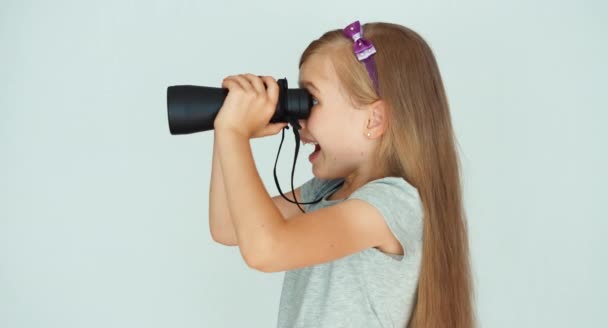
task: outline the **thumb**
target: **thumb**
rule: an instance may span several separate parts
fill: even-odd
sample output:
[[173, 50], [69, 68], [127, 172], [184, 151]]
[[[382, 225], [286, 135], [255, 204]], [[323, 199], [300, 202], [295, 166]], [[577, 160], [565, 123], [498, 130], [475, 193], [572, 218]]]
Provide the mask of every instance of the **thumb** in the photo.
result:
[[265, 127], [254, 134], [253, 138], [266, 137], [266, 136], [275, 135], [281, 131], [288, 123], [272, 123], [265, 126]]
[[289, 124], [285, 122], [280, 122], [282, 123], [275, 123], [273, 124], [271, 129], [273, 132], [273, 134], [277, 134], [278, 133]]

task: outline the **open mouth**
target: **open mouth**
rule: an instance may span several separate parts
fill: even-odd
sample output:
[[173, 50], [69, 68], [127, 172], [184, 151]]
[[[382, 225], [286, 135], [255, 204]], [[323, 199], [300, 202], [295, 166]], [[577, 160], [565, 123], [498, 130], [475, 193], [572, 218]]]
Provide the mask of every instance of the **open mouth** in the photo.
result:
[[311, 162], [319, 155], [321, 147], [317, 144], [315, 144], [315, 148], [313, 152], [309, 155], [309, 159]]
[[303, 142], [307, 145], [314, 145], [314, 150], [309, 156], [309, 160], [311, 161], [315, 159], [318, 155], [320, 153], [321, 147], [318, 143], [312, 142]]

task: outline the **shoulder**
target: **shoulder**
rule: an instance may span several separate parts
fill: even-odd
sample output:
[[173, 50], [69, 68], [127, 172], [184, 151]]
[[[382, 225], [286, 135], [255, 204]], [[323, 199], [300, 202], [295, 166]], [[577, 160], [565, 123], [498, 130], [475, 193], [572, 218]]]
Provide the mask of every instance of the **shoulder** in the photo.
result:
[[348, 198], [377, 198], [382, 199], [388, 202], [396, 200], [405, 200], [414, 204], [420, 203], [421, 198], [419, 194], [418, 189], [408, 182], [402, 177], [395, 177], [391, 176], [370, 181], [351, 194]]
[[351, 194], [347, 199], [358, 199], [366, 202], [374, 207], [381, 215], [390, 229], [405, 249], [411, 252], [419, 250], [422, 241], [423, 225], [423, 205], [418, 189], [408, 182], [402, 177], [385, 177], [383, 178], [371, 181], [361, 187]]

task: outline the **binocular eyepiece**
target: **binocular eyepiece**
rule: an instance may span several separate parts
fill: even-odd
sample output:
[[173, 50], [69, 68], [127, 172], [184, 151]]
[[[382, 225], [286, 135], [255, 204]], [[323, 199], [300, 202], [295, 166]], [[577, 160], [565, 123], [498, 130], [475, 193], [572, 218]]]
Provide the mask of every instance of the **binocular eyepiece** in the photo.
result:
[[[191, 85], [176, 85], [167, 87], [167, 104], [170, 133], [174, 135], [192, 133], [213, 130], [214, 126], [214, 121], [228, 93], [229, 89]], [[294, 89], [288, 89], [287, 80], [283, 78], [278, 80], [279, 90], [279, 96], [275, 113], [269, 123], [286, 122], [295, 122], [299, 119], [308, 119], [313, 102], [311, 94], [305, 89], [300, 88]]]

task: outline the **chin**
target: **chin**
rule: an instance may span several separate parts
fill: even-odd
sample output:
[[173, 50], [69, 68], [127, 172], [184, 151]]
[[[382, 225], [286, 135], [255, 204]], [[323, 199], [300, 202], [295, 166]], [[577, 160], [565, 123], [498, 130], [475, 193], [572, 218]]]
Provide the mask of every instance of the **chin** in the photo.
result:
[[312, 171], [313, 174], [316, 178], [325, 180], [329, 178], [322, 172], [319, 172], [319, 170], [316, 165], [315, 167], [313, 164]]

